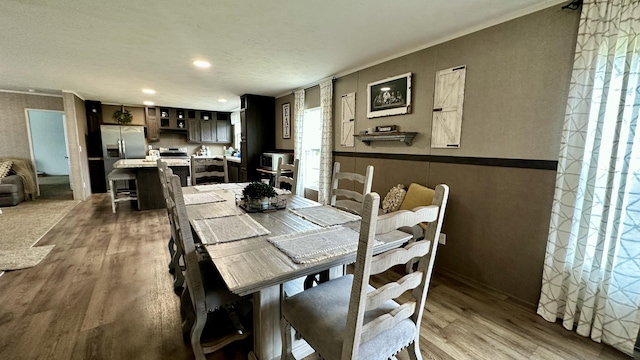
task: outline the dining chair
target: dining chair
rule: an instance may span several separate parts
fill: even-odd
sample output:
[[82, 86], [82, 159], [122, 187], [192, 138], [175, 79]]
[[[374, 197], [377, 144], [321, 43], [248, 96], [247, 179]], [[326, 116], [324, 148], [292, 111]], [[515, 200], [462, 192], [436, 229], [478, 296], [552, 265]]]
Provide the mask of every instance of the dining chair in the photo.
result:
[[[364, 175], [356, 173], [344, 172], [340, 172], [340, 163], [335, 161], [331, 185], [330, 205], [353, 213], [360, 214], [362, 210], [362, 203], [365, 195], [371, 192], [373, 178], [374, 166], [368, 165]], [[362, 184], [362, 191], [360, 192], [339, 187], [341, 180], [348, 180]]]
[[[401, 349], [408, 348], [410, 359], [422, 359], [419, 347], [421, 321], [431, 276], [449, 192], [448, 185], [437, 185], [432, 205], [409, 210], [403, 210], [378, 216], [380, 199], [377, 193], [367, 194], [364, 199], [356, 261], [353, 275], [344, 276], [324, 283], [283, 300], [281, 306], [282, 359], [291, 359], [291, 331], [292, 327], [324, 359], [363, 359], [372, 360], [393, 358]], [[414, 225], [422, 222], [429, 222], [425, 239], [373, 256], [376, 235], [385, 233], [401, 227]], [[403, 264], [416, 257], [420, 258], [417, 271], [406, 275], [397, 281], [391, 281], [376, 289], [369, 285], [370, 276], [381, 273], [396, 265]], [[410, 290], [409, 301], [399, 304], [393, 300]]]
[[168, 189], [170, 179], [173, 174], [172, 171], [165, 162], [158, 158], [157, 163], [159, 178], [165, 201], [170, 227], [170, 238], [168, 242], [168, 247], [170, 255], [169, 272], [173, 274], [174, 282], [174, 289], [181, 288], [184, 282], [184, 277], [182, 272], [185, 268], [180, 265], [180, 260], [182, 257], [182, 250], [179, 244], [175, 242], [175, 232], [171, 212], [171, 206], [170, 202], [172, 201], [169, 196]]
[[206, 158], [199, 158], [192, 155], [190, 162], [191, 185], [210, 183], [228, 183], [229, 181], [227, 158], [223, 155], [222, 159]]
[[[282, 158], [278, 158], [278, 164], [277, 171], [275, 181], [275, 187], [281, 188], [281, 183], [285, 183], [291, 185], [291, 194], [296, 194], [298, 177], [299, 159], [294, 160], [293, 164], [284, 164]], [[289, 177], [289, 171], [291, 172]]]
[[[171, 175], [168, 189], [171, 215], [175, 229], [176, 241], [184, 250], [185, 284], [181, 299], [181, 311], [184, 320], [182, 328], [184, 334], [188, 333], [192, 348], [196, 359], [204, 360], [206, 353], [214, 352], [235, 341], [245, 339], [251, 334], [251, 330], [245, 330], [239, 318], [251, 318], [250, 313], [239, 317], [234, 309], [243, 307], [248, 309], [252, 306], [242, 305], [243, 298], [229, 291], [212, 261], [202, 261], [203, 250], [199, 249], [193, 238], [181, 187], [179, 175]], [[210, 342], [203, 341], [202, 336], [210, 314], [219, 310], [225, 311], [233, 324], [233, 328], [229, 333]], [[208, 325], [218, 328], [223, 324], [216, 323]]]

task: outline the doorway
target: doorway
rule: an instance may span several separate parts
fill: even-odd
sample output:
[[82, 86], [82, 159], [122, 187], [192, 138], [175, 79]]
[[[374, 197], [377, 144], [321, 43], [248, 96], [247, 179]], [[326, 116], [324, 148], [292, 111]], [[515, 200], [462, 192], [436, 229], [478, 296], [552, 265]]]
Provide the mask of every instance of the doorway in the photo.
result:
[[49, 199], [64, 200], [73, 199], [70, 177], [70, 166], [68, 148], [67, 135], [63, 112], [42, 110], [27, 110], [32, 159], [37, 175], [38, 194], [40, 199]]

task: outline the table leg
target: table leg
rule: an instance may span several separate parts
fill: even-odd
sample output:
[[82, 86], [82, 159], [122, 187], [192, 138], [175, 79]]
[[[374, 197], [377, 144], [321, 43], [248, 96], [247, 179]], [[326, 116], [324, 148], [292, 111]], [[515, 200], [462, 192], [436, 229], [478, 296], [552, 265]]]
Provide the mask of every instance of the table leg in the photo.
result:
[[254, 350], [251, 356], [258, 360], [266, 360], [279, 359], [281, 352], [280, 317], [280, 299], [281, 293], [280, 286], [276, 285], [257, 292], [253, 294], [254, 340]]

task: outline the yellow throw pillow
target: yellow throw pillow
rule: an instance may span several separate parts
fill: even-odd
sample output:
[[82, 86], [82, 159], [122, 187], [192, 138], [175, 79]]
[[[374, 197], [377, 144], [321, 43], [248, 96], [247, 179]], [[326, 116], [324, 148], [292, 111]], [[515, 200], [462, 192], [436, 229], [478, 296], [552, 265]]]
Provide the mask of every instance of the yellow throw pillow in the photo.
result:
[[[411, 210], [417, 207], [422, 206], [427, 206], [432, 204], [433, 199], [435, 192], [435, 190], [429, 188], [412, 182], [408, 189], [404, 199], [399, 209], [400, 210]], [[426, 223], [421, 223], [420, 226], [426, 229]]]

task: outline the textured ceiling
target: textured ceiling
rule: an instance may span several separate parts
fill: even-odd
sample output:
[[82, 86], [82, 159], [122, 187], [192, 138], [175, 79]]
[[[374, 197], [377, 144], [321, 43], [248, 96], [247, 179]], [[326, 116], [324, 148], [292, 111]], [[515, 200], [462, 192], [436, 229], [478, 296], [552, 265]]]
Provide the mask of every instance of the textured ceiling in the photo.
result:
[[[85, 99], [121, 104], [140, 104], [147, 99], [159, 105], [227, 111], [239, 108], [239, 95], [246, 93], [276, 96], [333, 75], [343, 74], [505, 21], [565, 1], [551, 0], [384, 0], [271, 0], [199, 0], [187, 1], [165, 0], [113, 0], [93, 1], [71, 0], [42, 1], [30, 0], [0, 0], [0, 89], [25, 91], [29, 89], [45, 92], [73, 91]], [[196, 58], [212, 62], [210, 69], [198, 69], [191, 64]], [[155, 95], [142, 94], [143, 87], [158, 91]], [[217, 98], [228, 98], [228, 103], [218, 103]]]

